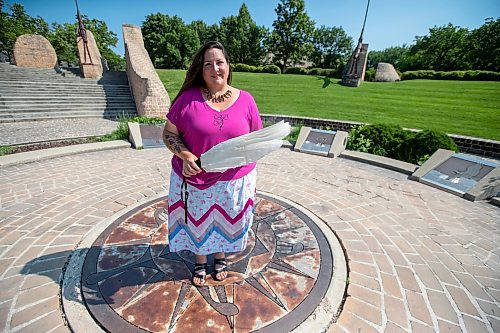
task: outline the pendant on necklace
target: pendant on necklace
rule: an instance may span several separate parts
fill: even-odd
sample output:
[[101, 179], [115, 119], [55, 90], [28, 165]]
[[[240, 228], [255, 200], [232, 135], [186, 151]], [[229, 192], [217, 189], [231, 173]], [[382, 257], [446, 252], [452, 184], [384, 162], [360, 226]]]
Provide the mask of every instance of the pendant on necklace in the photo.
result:
[[204, 88], [203, 91], [206, 95], [207, 96], [207, 100], [209, 100], [213, 103], [220, 103], [225, 101], [231, 97], [232, 93], [231, 89], [229, 89], [223, 94], [218, 95], [211, 92], [210, 91], [208, 88]]

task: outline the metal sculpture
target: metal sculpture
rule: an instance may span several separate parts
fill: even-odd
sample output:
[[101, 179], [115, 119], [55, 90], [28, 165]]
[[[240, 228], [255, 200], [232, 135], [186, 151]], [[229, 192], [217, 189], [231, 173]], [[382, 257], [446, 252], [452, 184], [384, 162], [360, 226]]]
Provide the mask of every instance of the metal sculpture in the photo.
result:
[[359, 63], [361, 59], [362, 51], [365, 55], [363, 61], [366, 59], [366, 55], [368, 47], [368, 44], [363, 44], [363, 36], [367, 17], [370, 1], [368, 0], [363, 24], [357, 46], [350, 59], [344, 71], [342, 78], [342, 84], [349, 86], [359, 86], [361, 79], [362, 81], [364, 71], [365, 63], [361, 69], [361, 73], [359, 73]]
[[[80, 14], [77, 0], [75, 0], [77, 11], [78, 26], [77, 29], [77, 37], [81, 37], [83, 41], [84, 55], [84, 60], [82, 64], [88, 65], [92, 65], [93, 64], [90, 52], [88, 45], [87, 32]], [[87, 54], [90, 61], [91, 62], [87, 63]]]

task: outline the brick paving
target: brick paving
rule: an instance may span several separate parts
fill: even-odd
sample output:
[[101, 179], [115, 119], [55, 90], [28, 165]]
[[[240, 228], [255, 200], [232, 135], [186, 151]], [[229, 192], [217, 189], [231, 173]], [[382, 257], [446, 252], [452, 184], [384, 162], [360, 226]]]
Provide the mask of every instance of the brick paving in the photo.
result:
[[[348, 258], [349, 275], [346, 301], [336, 322], [331, 324], [329, 332], [500, 332], [500, 208], [484, 202], [471, 202], [437, 189], [409, 180], [402, 174], [342, 158], [332, 159], [281, 149], [259, 162], [258, 190], [287, 198], [313, 212], [327, 224], [339, 237]], [[67, 332], [60, 306], [60, 283], [65, 263], [83, 236], [102, 220], [139, 201], [143, 201], [167, 190], [171, 154], [164, 149], [118, 149], [63, 157], [0, 168], [0, 332]]]

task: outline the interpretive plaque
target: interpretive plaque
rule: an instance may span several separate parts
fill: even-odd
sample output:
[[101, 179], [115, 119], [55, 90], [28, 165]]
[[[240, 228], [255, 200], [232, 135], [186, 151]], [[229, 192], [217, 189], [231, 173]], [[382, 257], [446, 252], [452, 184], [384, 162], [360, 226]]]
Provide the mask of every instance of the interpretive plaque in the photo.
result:
[[347, 136], [347, 132], [315, 129], [308, 127], [302, 127], [294, 149], [296, 151], [332, 157], [338, 156], [345, 148]]
[[148, 148], [161, 147], [166, 147], [162, 139], [163, 125], [145, 124], [141, 124], [133, 122], [128, 122], [129, 134], [129, 139], [130, 141], [136, 149]]
[[318, 153], [323, 155], [327, 155], [332, 145], [334, 137], [336, 133], [335, 131], [318, 130], [314, 129], [309, 132], [307, 137], [301, 148], [301, 151], [305, 151], [309, 152]]
[[[499, 174], [500, 171], [499, 164], [491, 160], [486, 160], [473, 155], [458, 153], [447, 156], [440, 153], [443, 157], [440, 163], [433, 162], [432, 166], [424, 175], [419, 178], [420, 182], [440, 188], [463, 197], [469, 200], [484, 199], [497, 195], [500, 189]], [[425, 168], [425, 164], [421, 168]]]
[[144, 148], [165, 147], [165, 145], [162, 138], [162, 134], [164, 125], [154, 125], [140, 124], [140, 129], [143, 145]]

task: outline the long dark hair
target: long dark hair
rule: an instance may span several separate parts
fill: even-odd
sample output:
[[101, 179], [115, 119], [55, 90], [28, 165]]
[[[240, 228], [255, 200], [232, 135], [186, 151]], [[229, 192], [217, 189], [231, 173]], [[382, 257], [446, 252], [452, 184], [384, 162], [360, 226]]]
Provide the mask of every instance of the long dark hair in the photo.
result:
[[220, 42], [216, 41], [209, 41], [202, 46], [196, 53], [193, 58], [192, 62], [186, 74], [186, 76], [182, 86], [177, 95], [172, 102], [171, 105], [173, 105], [178, 98], [183, 92], [192, 87], [201, 87], [205, 85], [202, 73], [205, 52], [210, 49], [216, 48], [221, 50], [229, 67], [229, 74], [227, 79], [227, 83], [231, 85], [232, 77], [232, 71], [229, 65], [229, 57], [224, 47]]

